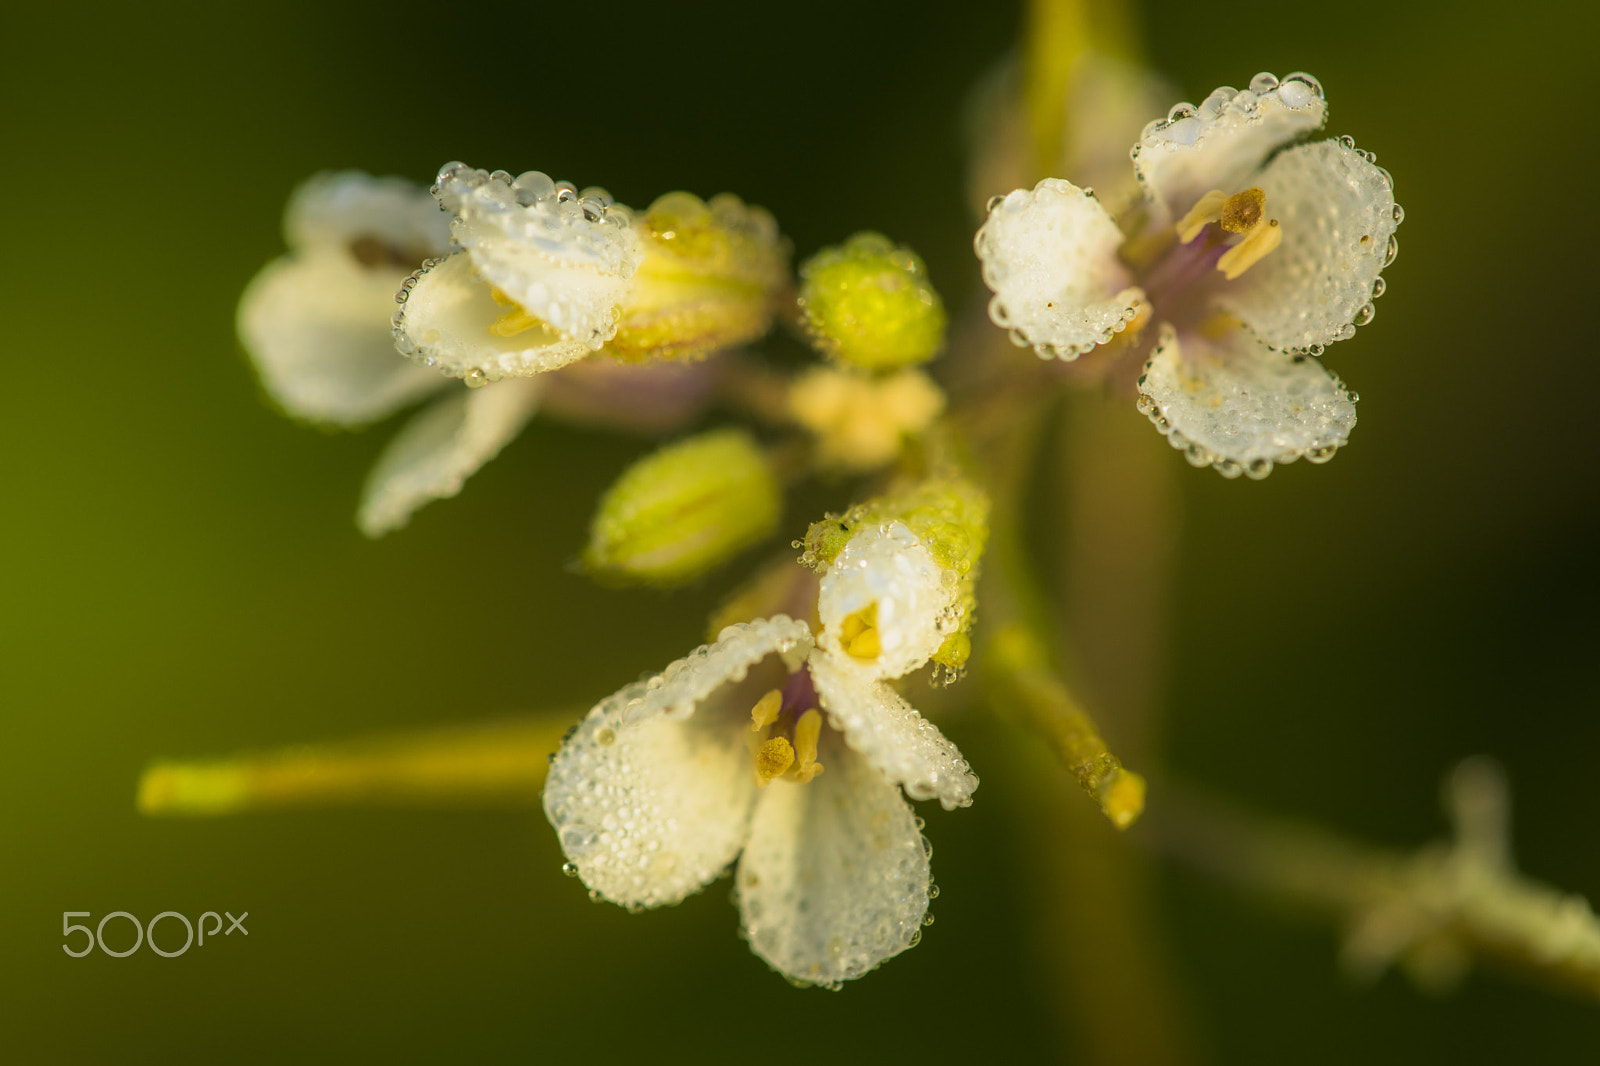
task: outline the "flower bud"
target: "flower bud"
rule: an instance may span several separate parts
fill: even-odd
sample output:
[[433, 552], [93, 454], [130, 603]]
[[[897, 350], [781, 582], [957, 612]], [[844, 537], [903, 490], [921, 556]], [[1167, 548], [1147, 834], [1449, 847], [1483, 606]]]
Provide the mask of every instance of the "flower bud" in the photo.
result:
[[665, 446], [635, 463], [605, 492], [592, 523], [590, 541], [582, 559], [587, 570], [599, 580], [669, 586], [690, 581], [772, 533], [781, 513], [780, 485], [765, 455], [747, 432], [720, 429]]
[[769, 329], [777, 293], [788, 282], [788, 246], [769, 213], [726, 193], [705, 202], [684, 191], [661, 196], [634, 224], [644, 254], [607, 352], [617, 358], [628, 360], [692, 358], [757, 339]]
[[826, 248], [802, 265], [799, 303], [808, 333], [819, 350], [838, 361], [871, 370], [891, 370], [925, 362], [937, 354], [943, 344], [946, 315], [940, 298], [929, 282], [923, 261], [907, 247], [897, 246], [878, 233], [866, 232], [853, 236], [841, 246]]

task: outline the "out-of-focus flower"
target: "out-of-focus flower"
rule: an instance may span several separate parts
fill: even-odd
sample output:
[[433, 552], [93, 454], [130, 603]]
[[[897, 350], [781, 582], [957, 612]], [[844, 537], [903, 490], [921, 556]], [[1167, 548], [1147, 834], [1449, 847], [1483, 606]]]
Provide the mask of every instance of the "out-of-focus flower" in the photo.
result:
[[357, 523], [371, 537], [404, 525], [417, 508], [434, 499], [451, 496], [525, 426], [541, 404], [551, 413], [568, 420], [616, 424], [653, 433], [679, 426], [701, 410], [716, 382], [717, 364], [625, 366], [608, 360], [589, 360], [547, 377], [502, 382], [493, 389], [468, 391], [437, 371], [408, 362], [396, 351], [391, 322], [397, 292], [422, 262], [449, 249], [449, 220], [425, 188], [397, 178], [377, 178], [354, 171], [314, 176], [295, 191], [286, 210], [285, 231], [289, 252], [263, 269], [246, 289], [238, 309], [238, 333], [259, 374], [264, 389], [288, 415], [320, 424], [357, 426], [381, 419], [420, 399], [443, 393], [401, 429], [379, 458], [363, 491]]
[[821, 549], [832, 553], [819, 580], [820, 635], [784, 614], [734, 626], [654, 678], [629, 686], [596, 706], [570, 736], [550, 766], [544, 806], [574, 873], [597, 895], [633, 909], [676, 903], [713, 880], [738, 857], [735, 891], [746, 936], [756, 954], [793, 981], [831, 986], [859, 976], [918, 941], [931, 895], [929, 853], [919, 819], [898, 792], [953, 808], [969, 805], [978, 781], [955, 747], [886, 683], [922, 666], [949, 644], [968, 619], [965, 581], [904, 520], [830, 523], [848, 534]]
[[1043, 356], [1072, 359], [1133, 329], [1129, 347], [1155, 345], [1140, 383], [1140, 406], [1194, 465], [1212, 465], [1226, 476], [1265, 477], [1276, 463], [1328, 460], [1347, 439], [1355, 420], [1354, 396], [1317, 361], [1328, 344], [1347, 338], [1374, 316], [1372, 300], [1384, 290], [1380, 272], [1396, 254], [1395, 230], [1401, 219], [1389, 175], [1347, 138], [1301, 143], [1327, 119], [1322, 89], [1311, 76], [1259, 74], [1245, 91], [1218, 88], [1198, 108], [1182, 103], [1146, 128], [1132, 155], [1145, 197], [1115, 220], [1090, 190], [1053, 177], [995, 200], [976, 240], [995, 322]]

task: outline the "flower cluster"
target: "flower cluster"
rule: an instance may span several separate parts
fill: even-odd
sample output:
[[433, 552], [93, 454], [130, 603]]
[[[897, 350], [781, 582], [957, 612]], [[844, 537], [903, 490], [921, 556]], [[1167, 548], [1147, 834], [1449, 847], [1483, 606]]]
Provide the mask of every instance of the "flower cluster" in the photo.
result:
[[[241, 300], [238, 329], [270, 396], [292, 416], [355, 426], [431, 397], [381, 456], [364, 493], [358, 522], [372, 536], [397, 528], [424, 502], [450, 494], [519, 432], [536, 410], [653, 433], [677, 432], [719, 402], [754, 425], [702, 429], [640, 458], [602, 495], [581, 562], [598, 581], [670, 586], [693, 581], [779, 530], [786, 485], [805, 477], [864, 486], [855, 504], [808, 526], [799, 557], [762, 572], [721, 610], [713, 639], [659, 674], [598, 702], [551, 757], [543, 801], [572, 873], [598, 898], [636, 909], [677, 903], [736, 864], [735, 897], [752, 950], [793, 982], [837, 987], [918, 942], [933, 894], [929, 848], [909, 799], [966, 807], [979, 783], [955, 746], [896, 687], [925, 668], [934, 682], [956, 681], [967, 665], [991, 501], [975, 472], [1016, 408], [1042, 402], [1032, 378], [969, 360], [987, 399], [966, 409], [923, 368], [946, 348], [947, 313], [920, 257], [878, 233], [860, 233], [789, 270], [789, 247], [770, 214], [735, 197], [670, 193], [636, 213], [598, 189], [449, 163], [431, 190], [352, 172], [314, 177], [291, 199], [285, 227], [289, 253], [260, 272]], [[1389, 176], [1347, 140], [1305, 141], [1327, 117], [1321, 88], [1307, 75], [1261, 76], [1148, 124], [1133, 151], [1134, 174], [1113, 215], [1091, 190], [1054, 177], [993, 199], [975, 241], [994, 321], [1041, 355], [1069, 361], [1091, 351], [1143, 363], [1138, 404], [1191, 462], [1257, 478], [1300, 456], [1322, 462], [1348, 439], [1355, 399], [1316, 359], [1371, 318], [1400, 217]], [[1125, 781], [1118, 825], [1136, 816], [1144, 788], [1075, 720], [1056, 730], [1089, 782]], [[747, 352], [777, 321], [789, 324], [818, 358], [789, 370]], [[1104, 173], [1104, 152], [1070, 156]]]

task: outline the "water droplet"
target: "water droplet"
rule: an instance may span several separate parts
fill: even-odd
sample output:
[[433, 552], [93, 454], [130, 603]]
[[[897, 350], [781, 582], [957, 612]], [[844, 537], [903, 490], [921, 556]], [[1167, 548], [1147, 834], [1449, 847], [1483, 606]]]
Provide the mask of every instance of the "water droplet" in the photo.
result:
[[918, 929], [913, 931], [907, 942], [907, 947], [915, 947], [921, 942], [922, 936], [922, 930]]
[[941, 889], [935, 884], [930, 882], [928, 886], [928, 897], [930, 900], [938, 898]]
[[1355, 319], [1355, 324], [1359, 326], [1364, 326], [1371, 322], [1375, 315], [1375, 306], [1369, 302], [1362, 307], [1358, 312]]
[[616, 740], [616, 731], [609, 727], [602, 727], [596, 731], [595, 738], [597, 745], [604, 747], [608, 747], [614, 744]]
[[471, 368], [463, 377], [464, 384], [469, 388], [476, 389], [488, 384], [488, 377], [482, 369], [478, 368]]
[[935, 916], [930, 913], [923, 918], [922, 925], [926, 927], [933, 925], [935, 921]]
[[1273, 464], [1270, 459], [1259, 457], [1250, 461], [1244, 471], [1251, 479], [1260, 480], [1268, 476], [1272, 472]]
[[1373, 285], [1371, 294], [1373, 299], [1381, 297], [1386, 290], [1386, 283], [1381, 276], [1376, 278]]
[[1252, 77], [1249, 83], [1250, 91], [1259, 95], [1269, 92], [1279, 87], [1279, 80], [1275, 75], [1269, 72], [1261, 72]]
[[1392, 212], [1394, 221], [1397, 225], [1403, 221], [1405, 213], [1401, 205], [1395, 204]]
[[1384, 267], [1389, 266], [1395, 259], [1398, 253], [1398, 243], [1397, 238], [1391, 235], [1387, 246]]
[[564, 862], [561, 868], [562, 873], [568, 877], [577, 877], [579, 874], [579, 868], [573, 862]]

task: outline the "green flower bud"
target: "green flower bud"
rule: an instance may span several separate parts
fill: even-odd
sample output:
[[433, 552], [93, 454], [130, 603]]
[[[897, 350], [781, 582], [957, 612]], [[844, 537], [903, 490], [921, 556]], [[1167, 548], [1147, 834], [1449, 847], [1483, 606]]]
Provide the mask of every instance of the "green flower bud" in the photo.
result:
[[878, 233], [866, 232], [853, 236], [841, 246], [824, 249], [802, 265], [799, 303], [807, 329], [817, 349], [839, 361], [870, 370], [890, 370], [922, 363], [936, 355], [943, 345], [946, 315], [940, 298], [929, 282], [923, 261], [907, 247], [897, 246]]
[[634, 463], [606, 492], [593, 519], [589, 544], [582, 557], [585, 568], [599, 580], [670, 587], [692, 580], [773, 532], [780, 516], [782, 495], [777, 477], [763, 452], [746, 432], [730, 429], [709, 432], [668, 445]]

